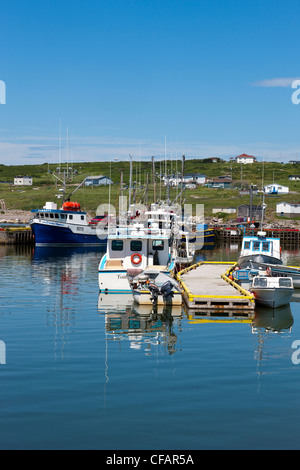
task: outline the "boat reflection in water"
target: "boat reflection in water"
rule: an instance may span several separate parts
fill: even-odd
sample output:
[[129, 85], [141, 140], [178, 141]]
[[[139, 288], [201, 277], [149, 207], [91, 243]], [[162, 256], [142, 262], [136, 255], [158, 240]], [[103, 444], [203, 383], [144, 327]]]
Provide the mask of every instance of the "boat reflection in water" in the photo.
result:
[[119, 308], [107, 304], [107, 297], [100, 294], [98, 304], [98, 313], [105, 314], [106, 334], [106, 339], [112, 341], [119, 341], [128, 340], [130, 344], [130, 349], [144, 350], [146, 354], [151, 355], [152, 349], [162, 346], [168, 354], [172, 354], [176, 353], [177, 335], [174, 328], [180, 321], [182, 315], [182, 311], [181, 307], [171, 306], [160, 306], [138, 305], [131, 301], [125, 307], [121, 307], [122, 299], [118, 299], [119, 296], [114, 296], [115, 300], [115, 305], [119, 304]]
[[255, 314], [253, 321], [252, 330], [253, 333], [263, 332], [284, 333], [290, 333], [294, 322], [294, 318], [293, 318], [290, 305], [288, 305], [283, 307], [275, 309], [270, 309], [262, 307], [256, 307]]

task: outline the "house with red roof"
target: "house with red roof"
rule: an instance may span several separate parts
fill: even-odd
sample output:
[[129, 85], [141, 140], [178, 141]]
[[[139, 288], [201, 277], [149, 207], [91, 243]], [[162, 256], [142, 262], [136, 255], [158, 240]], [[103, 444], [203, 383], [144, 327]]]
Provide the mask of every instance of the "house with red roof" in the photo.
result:
[[249, 155], [248, 155], [244, 153], [239, 156], [236, 157], [236, 162], [242, 164], [252, 164], [256, 162], [257, 161], [256, 157]]

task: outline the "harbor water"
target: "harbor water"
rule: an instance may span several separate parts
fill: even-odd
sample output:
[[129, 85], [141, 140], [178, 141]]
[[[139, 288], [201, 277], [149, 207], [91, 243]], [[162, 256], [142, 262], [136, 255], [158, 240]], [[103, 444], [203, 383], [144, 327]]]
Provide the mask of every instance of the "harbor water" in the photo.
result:
[[[0, 446], [2, 450], [31, 449], [170, 450], [235, 449], [299, 449], [300, 404], [299, 400], [300, 378], [300, 314], [300, 291], [289, 306], [277, 310], [257, 309], [254, 319], [192, 315], [184, 309], [165, 310], [160, 312], [140, 310], [131, 304], [129, 295], [122, 298], [99, 295], [97, 272], [102, 253], [93, 249], [56, 249], [4, 247], [0, 248], [0, 421], [1, 433]], [[197, 260], [236, 261], [238, 253], [238, 246], [197, 253]], [[300, 251], [284, 251], [285, 261], [292, 265], [299, 265]]]

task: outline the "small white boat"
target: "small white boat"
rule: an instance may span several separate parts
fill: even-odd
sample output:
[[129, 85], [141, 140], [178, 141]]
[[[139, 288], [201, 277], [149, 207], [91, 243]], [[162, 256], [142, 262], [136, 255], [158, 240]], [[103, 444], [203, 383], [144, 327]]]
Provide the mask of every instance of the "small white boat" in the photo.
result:
[[259, 275], [254, 277], [250, 288], [250, 292], [254, 294], [255, 300], [257, 303], [266, 306], [270, 308], [275, 308], [282, 307], [289, 304], [294, 292], [294, 288], [292, 278], [282, 277], [272, 277], [267, 275], [263, 275]]
[[160, 271], [150, 269], [146, 270], [142, 273], [134, 278], [131, 283], [133, 298], [136, 303], [140, 305], [167, 305], [182, 306], [182, 293], [180, 285], [177, 281], [170, 276]]

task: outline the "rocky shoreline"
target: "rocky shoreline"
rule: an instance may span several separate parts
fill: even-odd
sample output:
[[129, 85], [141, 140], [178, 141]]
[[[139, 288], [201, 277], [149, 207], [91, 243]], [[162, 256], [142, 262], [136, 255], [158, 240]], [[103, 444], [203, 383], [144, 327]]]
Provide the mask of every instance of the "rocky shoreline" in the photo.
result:
[[3, 224], [15, 224], [17, 223], [28, 224], [33, 214], [29, 211], [15, 210], [5, 210], [0, 212], [0, 225]]

